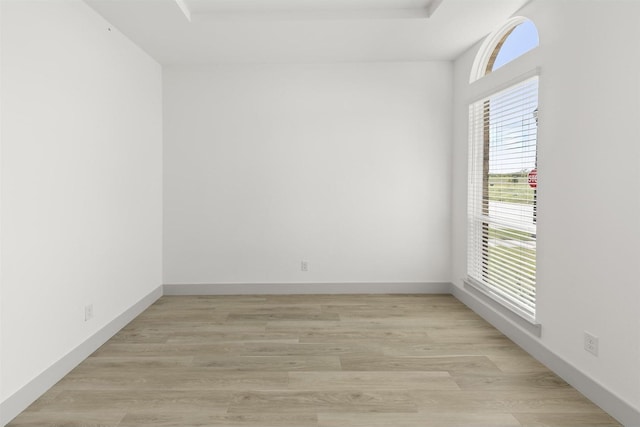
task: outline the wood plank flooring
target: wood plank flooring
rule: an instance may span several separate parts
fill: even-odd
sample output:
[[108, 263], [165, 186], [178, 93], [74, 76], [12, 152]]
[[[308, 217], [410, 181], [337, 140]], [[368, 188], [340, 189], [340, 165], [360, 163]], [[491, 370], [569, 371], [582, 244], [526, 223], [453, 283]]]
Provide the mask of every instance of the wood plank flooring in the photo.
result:
[[307, 296], [230, 296], [164, 297], [139, 316], [8, 425], [13, 426], [83, 426], [124, 427], [150, 426], [341, 427], [413, 427], [618, 426], [617, 422], [450, 295], [311, 295]]

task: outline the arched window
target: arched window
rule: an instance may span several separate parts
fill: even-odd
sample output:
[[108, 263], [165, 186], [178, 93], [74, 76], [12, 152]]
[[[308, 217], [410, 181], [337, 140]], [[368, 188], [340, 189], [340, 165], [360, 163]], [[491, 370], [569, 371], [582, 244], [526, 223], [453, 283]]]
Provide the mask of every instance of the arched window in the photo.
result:
[[526, 18], [522, 17], [516, 17], [511, 19], [497, 31], [488, 37], [483, 44], [473, 66], [470, 83], [492, 72], [538, 46], [539, 44], [539, 38], [537, 29], [534, 23]]
[[538, 46], [539, 42], [538, 32], [532, 21], [526, 20], [513, 28], [507, 33], [495, 48], [487, 65], [486, 74], [491, 72]]
[[[468, 202], [468, 255], [467, 282], [526, 319], [535, 323], [536, 301], [537, 189], [537, 167], [538, 89], [539, 77], [536, 70], [514, 80], [510, 73], [505, 73], [499, 78], [492, 80], [493, 91], [469, 105], [469, 173]], [[486, 40], [476, 58], [474, 73], [477, 80], [537, 46], [538, 36], [534, 24], [524, 18], [514, 18]]]

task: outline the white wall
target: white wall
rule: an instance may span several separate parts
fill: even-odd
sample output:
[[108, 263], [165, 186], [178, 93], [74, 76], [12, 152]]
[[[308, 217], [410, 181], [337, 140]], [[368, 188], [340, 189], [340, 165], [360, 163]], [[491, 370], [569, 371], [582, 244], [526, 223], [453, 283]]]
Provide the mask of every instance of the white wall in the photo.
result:
[[[161, 284], [161, 191], [162, 144], [161, 67], [109, 25], [82, 1], [48, 2], [2, 1], [2, 180], [2, 263], [1, 267], [2, 303], [2, 396], [4, 401], [57, 361]], [[95, 318], [84, 323], [84, 307], [93, 303]]]
[[[4, 389], [1, 379], [2, 378], [3, 366], [2, 360], [3, 348], [2, 344], [3, 340], [2, 336], [3, 334], [3, 323], [2, 308], [3, 300], [2, 291], [3, 287], [2, 282], [2, 244], [0, 243], [0, 403], [3, 401]], [[2, 104], [1, 100], [3, 96], [2, 83], [2, 77], [3, 71], [1, 66], [2, 62], [2, 59], [0, 55], [0, 167], [1, 169], [2, 161], [2, 134], [3, 136], [2, 126], [3, 122], [2, 117]], [[2, 228], [2, 174], [0, 169], [0, 241], [1, 243], [3, 239]], [[3, 32], [0, 27], [0, 49], [2, 49], [3, 43]], [[1, 25], [3, 18], [3, 8], [0, 3], [0, 25]], [[0, 425], [3, 421], [2, 412], [0, 409]]]
[[[640, 314], [640, 288], [637, 281], [640, 276], [640, 208], [639, 185], [640, 133], [638, 125], [640, 114], [640, 2], [606, 1], [608, 2], [540, 0], [523, 9], [522, 14], [532, 19], [539, 28], [541, 44], [537, 50], [496, 72], [495, 80], [505, 80], [537, 65], [541, 66], [540, 93], [538, 227], [538, 319], [542, 325], [541, 344], [640, 411]], [[467, 105], [487, 88], [486, 81], [469, 86], [470, 67], [478, 49], [477, 45], [456, 61], [454, 68], [454, 123], [453, 268], [452, 276], [456, 285], [461, 287], [465, 275], [466, 249]], [[600, 338], [600, 354], [597, 358], [583, 350], [583, 331], [589, 331]]]
[[[225, 66], [205, 68], [168, 68], [164, 75], [165, 152], [164, 175], [164, 280], [165, 284], [224, 283], [449, 282], [450, 224], [451, 63], [355, 63], [349, 64], [315, 65]], [[301, 273], [300, 262], [309, 260], [310, 271]]]

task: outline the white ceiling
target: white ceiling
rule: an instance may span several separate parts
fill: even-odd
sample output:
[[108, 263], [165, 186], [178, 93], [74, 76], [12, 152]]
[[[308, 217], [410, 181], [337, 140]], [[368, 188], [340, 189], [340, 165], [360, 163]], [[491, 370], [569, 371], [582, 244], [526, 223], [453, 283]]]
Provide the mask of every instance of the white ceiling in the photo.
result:
[[452, 60], [515, 13], [529, 0], [84, 0], [94, 9], [162, 64], [266, 63], [277, 62], [391, 61]]

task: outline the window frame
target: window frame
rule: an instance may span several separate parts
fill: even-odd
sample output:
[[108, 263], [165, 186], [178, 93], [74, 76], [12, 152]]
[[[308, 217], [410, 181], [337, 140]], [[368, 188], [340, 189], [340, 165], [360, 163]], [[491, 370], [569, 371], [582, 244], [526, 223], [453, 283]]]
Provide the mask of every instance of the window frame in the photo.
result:
[[[489, 283], [481, 277], [476, 277], [477, 270], [489, 257], [489, 230], [492, 224], [497, 226], [498, 222], [486, 221], [489, 216], [488, 208], [489, 196], [488, 192], [490, 159], [488, 149], [490, 136], [487, 131], [488, 127], [487, 119], [491, 116], [487, 113], [489, 106], [489, 101], [492, 96], [501, 95], [513, 88], [525, 89], [531, 80], [535, 79], [536, 99], [539, 95], [539, 86], [540, 76], [539, 69], [536, 69], [492, 91], [469, 104], [469, 157], [468, 170], [469, 176], [467, 202], [467, 273], [465, 281], [472, 286], [530, 323], [536, 324], [535, 295], [533, 299], [533, 310], [527, 309], [527, 304], [523, 303], [518, 304], [517, 298], [509, 297], [505, 289], [512, 288], [525, 290], [525, 288], [510, 284], [502, 285]], [[534, 216], [533, 240], [537, 243], [537, 228], [535, 224], [537, 213], [537, 188], [534, 192], [533, 210]], [[518, 232], [526, 233], [532, 230], [525, 227], [519, 229], [517, 224], [509, 227]], [[535, 156], [537, 157], [537, 123], [536, 132]], [[533, 290], [537, 284], [534, 277]]]
[[[469, 83], [473, 83], [492, 73], [493, 64], [496, 59], [500, 49], [506, 40], [517, 26], [528, 21], [534, 22], [523, 16], [517, 16], [508, 20], [498, 29], [486, 37], [480, 48], [478, 53], [475, 58], [472, 66]], [[521, 57], [516, 57], [501, 68], [516, 60]], [[530, 50], [522, 55], [526, 55]]]
[[[539, 57], [537, 46], [499, 67], [500, 72], [496, 74], [492, 68], [493, 61], [497, 58], [500, 48], [517, 26], [525, 22], [535, 23], [526, 17], [518, 16], [507, 21], [496, 31], [486, 37], [474, 60], [469, 80], [473, 95], [468, 103], [470, 110], [475, 103], [487, 99], [516, 85], [534, 77], [538, 78], [537, 96], [538, 100], [537, 114], [541, 111], [541, 69], [537, 66]], [[536, 318], [537, 309], [532, 314], [514, 304], [508, 299], [504, 298], [489, 287], [469, 275], [469, 246], [471, 241], [468, 211], [467, 216], [467, 274], [463, 280], [464, 288], [498, 312], [511, 319], [524, 329], [536, 336], [541, 336], [541, 327]], [[534, 194], [534, 215], [536, 250], [537, 252], [537, 220], [539, 216], [538, 193], [538, 188]], [[536, 163], [534, 167], [538, 168], [537, 157], [539, 152], [538, 121], [536, 116]], [[469, 149], [471, 149], [471, 142], [474, 130], [469, 118]], [[535, 268], [537, 277], [538, 264], [536, 256]], [[469, 197], [470, 189], [467, 198], [467, 204], [469, 207]], [[534, 290], [538, 288], [537, 279]], [[471, 151], [468, 158], [471, 162]], [[469, 163], [469, 174], [471, 172]]]

